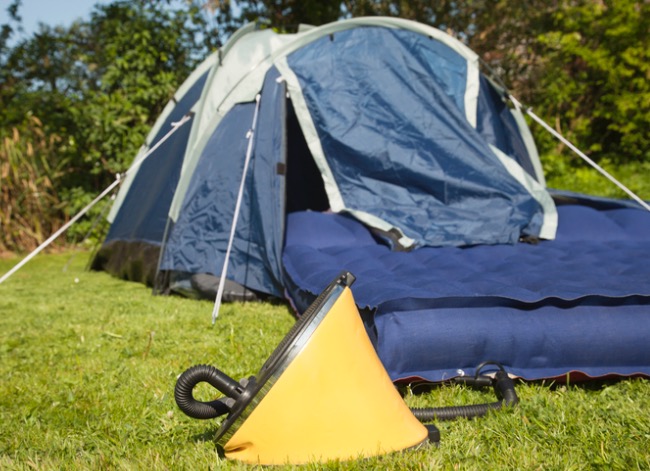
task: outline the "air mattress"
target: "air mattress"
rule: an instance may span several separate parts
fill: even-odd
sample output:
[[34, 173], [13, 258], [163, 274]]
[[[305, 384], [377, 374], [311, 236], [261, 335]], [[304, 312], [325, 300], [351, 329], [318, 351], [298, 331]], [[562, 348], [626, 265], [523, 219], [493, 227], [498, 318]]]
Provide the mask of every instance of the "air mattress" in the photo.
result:
[[426, 247], [407, 252], [393, 252], [359, 222], [344, 215], [306, 211], [289, 214], [283, 258], [288, 295], [300, 313], [341, 270], [348, 270], [358, 277], [353, 289], [359, 308], [371, 314], [367, 326], [379, 355], [393, 380], [416, 380], [439, 381], [463, 374], [472, 374], [479, 363], [489, 360], [503, 363], [510, 373], [529, 380], [574, 376], [600, 377], [612, 375], [650, 375], [650, 213], [628, 207], [600, 208], [570, 204], [558, 206], [559, 224], [556, 240], [508, 245], [481, 245], [466, 247]]

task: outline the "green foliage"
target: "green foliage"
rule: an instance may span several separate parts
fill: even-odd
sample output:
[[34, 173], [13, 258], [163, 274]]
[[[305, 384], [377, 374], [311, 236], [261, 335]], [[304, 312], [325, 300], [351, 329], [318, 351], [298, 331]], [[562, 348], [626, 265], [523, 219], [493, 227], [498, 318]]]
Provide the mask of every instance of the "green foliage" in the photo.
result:
[[[213, 441], [219, 421], [199, 421], [184, 416], [174, 404], [173, 391], [177, 375], [193, 364], [212, 363], [237, 379], [255, 374], [295, 321], [286, 306], [261, 303], [225, 304], [215, 326], [210, 325], [211, 303], [172, 297], [155, 297], [144, 285], [121, 281], [103, 273], [83, 271], [87, 253], [68, 253], [38, 257], [0, 286], [0, 424], [0, 468], [8, 470], [29, 469], [210, 469], [239, 470], [262, 469], [220, 459]], [[650, 382], [639, 379], [616, 382], [597, 382], [580, 385], [516, 384], [521, 403], [515, 410], [488, 414], [486, 418], [438, 423], [442, 437], [440, 447], [425, 447], [365, 460], [306, 465], [307, 470], [406, 469], [649, 469], [647, 445], [650, 440]], [[448, 385], [417, 394], [405, 390], [405, 400], [411, 407], [432, 407], [480, 403], [492, 400], [492, 394]], [[198, 389], [198, 399], [212, 400], [212, 388]], [[0, 273], [6, 272], [17, 260], [0, 260]], [[305, 399], [309, 399], [311, 385], [305, 383]], [[286, 465], [277, 469], [297, 469]]]
[[542, 45], [541, 70], [547, 73], [539, 75], [538, 94], [538, 105], [549, 120], [557, 124], [558, 128], [585, 151], [593, 154], [595, 158], [607, 158], [615, 162], [650, 160], [650, 51], [647, 46], [650, 42], [650, 3], [645, 1], [627, 0], [604, 2], [593, 0], [583, 0], [578, 2], [562, 2], [552, 15], [552, 26], [537, 37]]
[[[194, 17], [185, 10], [172, 10], [154, 2], [116, 2], [106, 5], [97, 5], [88, 22], [78, 22], [68, 29], [41, 26], [39, 32], [15, 47], [8, 61], [16, 87], [14, 92], [1, 95], [6, 102], [4, 115], [0, 115], [9, 125], [19, 122], [26, 113], [31, 112], [42, 120], [46, 130], [66, 137], [64, 151], [70, 155], [84, 178], [64, 183], [67, 187], [76, 184], [95, 187], [111, 178], [109, 172], [124, 171], [143, 141], [146, 133], [176, 89], [203, 56], [205, 49], [195, 42], [194, 36], [201, 28], [188, 22]], [[88, 181], [87, 174], [100, 176]]]
[[341, 0], [285, 0], [277, 2], [262, 0], [250, 0], [237, 2], [241, 9], [241, 18], [250, 21], [260, 21], [268, 23], [280, 31], [295, 31], [300, 24], [316, 25], [317, 26], [335, 21], [341, 16]]
[[19, 14], [19, 10], [22, 2], [22, 0], [12, 0], [6, 8], [8, 23], [0, 25], [0, 79], [0, 88], [2, 88], [2, 84], [7, 75], [7, 71], [4, 68], [6, 61], [9, 48], [8, 43], [17, 28], [19, 30], [22, 19]]
[[[37, 148], [40, 165], [46, 162], [54, 170], [48, 174], [49, 180], [28, 178], [34, 162], [27, 160], [21, 166], [22, 175], [3, 182], [2, 194], [15, 199], [24, 192], [21, 186], [28, 181], [37, 188], [31, 194], [50, 194], [55, 187], [57, 197], [41, 215], [47, 218], [47, 228], [57, 227], [114, 180], [115, 174], [126, 170], [158, 115], [180, 84], [215, 43], [216, 37], [196, 8], [169, 8], [169, 2], [143, 2], [118, 1], [105, 5], [96, 5], [89, 21], [78, 21], [69, 28], [41, 26], [33, 36], [19, 42], [0, 56], [4, 65], [0, 70], [0, 138], [19, 139], [13, 146], [12, 156], [17, 149]], [[19, 239], [4, 232], [2, 250], [28, 249], [49, 234], [38, 226], [41, 220], [28, 211], [26, 206], [13, 204], [11, 233], [24, 233], [30, 236]], [[78, 240], [86, 228], [74, 227], [68, 240]], [[15, 168], [7, 159], [10, 154], [3, 150], [2, 162]], [[16, 13], [21, 2], [15, 2]], [[34, 142], [37, 133], [41, 141]], [[58, 202], [68, 200], [67, 206]], [[45, 153], [43, 142], [48, 142]]]

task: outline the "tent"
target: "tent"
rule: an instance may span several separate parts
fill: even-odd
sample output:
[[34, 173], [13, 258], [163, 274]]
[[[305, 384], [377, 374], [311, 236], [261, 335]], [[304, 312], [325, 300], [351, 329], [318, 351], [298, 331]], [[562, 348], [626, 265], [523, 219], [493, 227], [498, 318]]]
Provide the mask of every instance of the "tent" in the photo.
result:
[[[483, 360], [497, 360], [524, 378], [556, 377], [576, 370], [588, 375], [649, 373], [650, 354], [642, 347], [650, 308], [650, 278], [644, 264], [650, 218], [628, 204], [548, 192], [532, 136], [519, 107], [509, 107], [505, 92], [480, 71], [478, 57], [461, 42], [432, 27], [396, 18], [357, 18], [317, 27], [305, 27], [295, 34], [279, 34], [250, 24], [237, 32], [222, 49], [208, 58], [183, 84], [156, 123], [119, 192], [109, 217], [112, 226], [92, 265], [123, 278], [148, 282], [159, 292], [214, 296], [221, 269], [227, 265], [226, 299], [287, 298], [300, 313], [340, 270], [347, 269], [356, 275], [355, 294], [379, 354], [393, 379], [420, 378], [436, 381], [467, 372]], [[193, 120], [160, 145], [171, 124], [190, 114]], [[612, 335], [617, 356], [593, 346], [603, 341], [603, 331]], [[615, 281], [604, 267], [617, 266]], [[597, 242], [585, 227], [594, 227]]]

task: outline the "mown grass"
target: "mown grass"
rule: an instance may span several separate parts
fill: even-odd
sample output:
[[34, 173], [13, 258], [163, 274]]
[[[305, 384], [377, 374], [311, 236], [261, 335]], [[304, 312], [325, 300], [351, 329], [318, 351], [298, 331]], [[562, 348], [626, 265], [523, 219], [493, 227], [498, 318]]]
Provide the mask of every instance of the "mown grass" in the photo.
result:
[[[38, 256], [0, 287], [0, 469], [172, 469], [252, 469], [256, 468], [220, 459], [212, 440], [218, 423], [189, 419], [179, 412], [172, 397], [177, 375], [193, 364], [210, 362], [238, 379], [255, 373], [295, 320], [286, 306], [267, 304], [225, 304], [215, 326], [210, 325], [211, 303], [172, 297], [154, 297], [145, 286], [118, 280], [105, 274], [83, 271], [87, 255], [81, 252], [63, 272], [71, 253]], [[579, 385], [519, 384], [517, 390], [522, 402], [515, 410], [491, 414], [483, 419], [438, 423], [443, 438], [439, 447], [429, 447], [366, 460], [308, 465], [305, 469], [650, 469], [650, 382], [640, 379]], [[447, 385], [419, 395], [406, 393], [405, 400], [412, 406], [434, 406], [483, 402], [492, 399], [491, 395]], [[6, 272], [18, 259], [0, 260], [0, 273]], [[210, 397], [209, 387], [199, 391], [201, 399]], [[305, 399], [314, 385], [305, 385]]]

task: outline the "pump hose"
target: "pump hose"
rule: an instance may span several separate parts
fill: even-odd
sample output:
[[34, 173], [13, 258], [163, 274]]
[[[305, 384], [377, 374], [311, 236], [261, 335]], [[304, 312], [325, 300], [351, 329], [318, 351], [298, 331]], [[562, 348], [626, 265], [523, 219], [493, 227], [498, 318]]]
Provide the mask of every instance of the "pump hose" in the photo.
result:
[[497, 410], [503, 407], [502, 401], [494, 403], [460, 406], [433, 408], [412, 408], [411, 410], [415, 417], [422, 422], [427, 422], [437, 420], [443, 421], [446, 420], [453, 420], [457, 418], [471, 418], [484, 416], [489, 410], [493, 409]]
[[190, 417], [198, 419], [211, 419], [230, 412], [230, 408], [226, 404], [219, 400], [204, 402], [196, 400], [193, 396], [192, 392], [198, 383], [206, 382], [230, 397], [237, 397], [239, 394], [239, 385], [224, 373], [212, 366], [208, 365], [198, 365], [190, 368], [180, 375], [176, 384], [174, 394], [175, 400], [178, 406], [184, 413]]
[[471, 418], [484, 416], [490, 410], [496, 410], [516, 405], [519, 401], [515, 391], [513, 380], [509, 377], [505, 370], [499, 365], [501, 369], [495, 373], [494, 379], [487, 376], [478, 376], [478, 370], [485, 365], [481, 365], [477, 371], [477, 375], [473, 378], [461, 378], [456, 382], [478, 386], [483, 386], [491, 383], [499, 401], [490, 403], [473, 405], [432, 408], [412, 408], [411, 410], [415, 417], [422, 422], [426, 422], [436, 420], [452, 420], [458, 418]]

